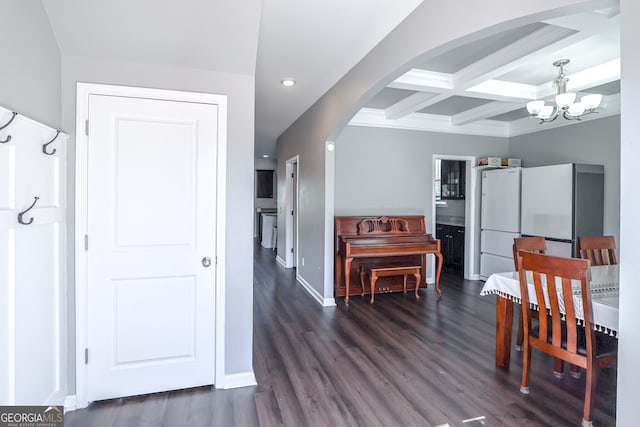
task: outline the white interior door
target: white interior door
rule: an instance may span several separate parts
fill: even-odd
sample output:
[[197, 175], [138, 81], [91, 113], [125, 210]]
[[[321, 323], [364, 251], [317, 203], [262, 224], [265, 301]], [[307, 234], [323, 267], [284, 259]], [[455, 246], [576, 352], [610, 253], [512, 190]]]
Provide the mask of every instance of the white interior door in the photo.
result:
[[298, 156], [287, 160], [285, 169], [287, 186], [286, 189], [286, 206], [284, 219], [285, 227], [285, 264], [286, 268], [297, 267], [297, 243], [298, 191]]
[[[0, 405], [61, 405], [65, 396], [61, 381], [64, 376], [63, 344], [64, 330], [62, 299], [65, 295], [66, 261], [65, 232], [66, 212], [66, 136], [18, 114], [0, 135], [0, 159]], [[0, 125], [6, 124], [11, 113], [0, 107]], [[47, 148], [47, 155], [42, 150], [43, 143], [50, 142], [55, 135], [55, 139]], [[21, 224], [17, 219], [20, 213], [24, 213]]]
[[88, 219], [87, 364], [87, 396], [90, 401], [212, 384], [214, 379], [215, 300], [216, 160], [218, 106], [209, 104], [99, 95], [89, 95], [87, 215]]

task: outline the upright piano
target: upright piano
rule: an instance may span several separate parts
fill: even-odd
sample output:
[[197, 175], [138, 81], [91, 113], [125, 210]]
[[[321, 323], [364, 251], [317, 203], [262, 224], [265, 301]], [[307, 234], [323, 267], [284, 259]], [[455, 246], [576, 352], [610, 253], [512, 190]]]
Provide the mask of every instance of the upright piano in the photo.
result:
[[[440, 242], [431, 235], [426, 233], [424, 216], [336, 216], [335, 221], [335, 297], [344, 296], [347, 304], [350, 295], [361, 293], [361, 286], [357, 274], [361, 263], [374, 264], [383, 264], [388, 263], [389, 257], [393, 257], [394, 262], [409, 265], [422, 265], [422, 285], [426, 287], [426, 254], [434, 254], [437, 259], [436, 284], [437, 293], [441, 294], [439, 283], [443, 260], [440, 250]], [[394, 283], [393, 278], [386, 278], [380, 284], [378, 289], [389, 292], [402, 290], [402, 283]]]

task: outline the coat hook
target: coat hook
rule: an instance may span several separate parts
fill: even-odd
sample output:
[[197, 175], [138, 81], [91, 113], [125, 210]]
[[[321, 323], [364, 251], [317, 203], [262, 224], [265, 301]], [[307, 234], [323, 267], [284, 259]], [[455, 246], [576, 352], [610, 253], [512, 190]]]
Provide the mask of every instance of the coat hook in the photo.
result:
[[[1, 131], [11, 124], [14, 119], [17, 115], [17, 113], [16, 112], [12, 112], [12, 116], [10, 120], [4, 125], [0, 127], [0, 131]], [[9, 134], [5, 140], [0, 139], [0, 143], [8, 143], [11, 139], [12, 138]]]
[[52, 140], [51, 140], [47, 143], [43, 144], [42, 148], [42, 152], [46, 155], [52, 155], [56, 153], [56, 149], [55, 148], [50, 152], [47, 151], [47, 147], [56, 140], [60, 133], [60, 131], [58, 130]]
[[33, 216], [29, 221], [24, 221], [23, 218], [24, 215], [33, 208], [39, 199], [39, 197], [35, 196], [33, 202], [27, 209], [23, 211], [18, 214], [18, 221], [20, 224], [27, 225], [32, 224], [34, 220]]

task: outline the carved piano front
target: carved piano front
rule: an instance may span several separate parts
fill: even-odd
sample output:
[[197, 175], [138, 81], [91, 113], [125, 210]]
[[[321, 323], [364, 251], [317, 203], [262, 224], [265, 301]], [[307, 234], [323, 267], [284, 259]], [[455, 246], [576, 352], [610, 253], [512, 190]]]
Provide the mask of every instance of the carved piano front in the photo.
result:
[[[422, 265], [422, 287], [426, 287], [426, 254], [433, 254], [437, 257], [436, 288], [440, 295], [439, 282], [442, 265], [442, 256], [440, 252], [440, 241], [427, 234], [423, 216], [340, 216], [335, 218], [335, 297], [344, 296], [347, 304], [350, 295], [359, 294], [363, 291], [357, 274], [361, 263], [387, 265], [392, 258], [395, 264]], [[389, 292], [403, 290], [403, 284], [393, 277], [380, 279], [376, 292]]]

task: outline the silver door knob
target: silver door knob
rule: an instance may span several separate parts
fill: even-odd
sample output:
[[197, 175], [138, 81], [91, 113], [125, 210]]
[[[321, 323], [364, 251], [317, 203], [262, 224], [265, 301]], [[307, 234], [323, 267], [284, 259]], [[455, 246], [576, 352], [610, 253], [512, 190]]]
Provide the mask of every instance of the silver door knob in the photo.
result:
[[202, 260], [202, 265], [205, 267], [210, 267], [211, 265], [211, 258], [209, 257], [204, 257]]

